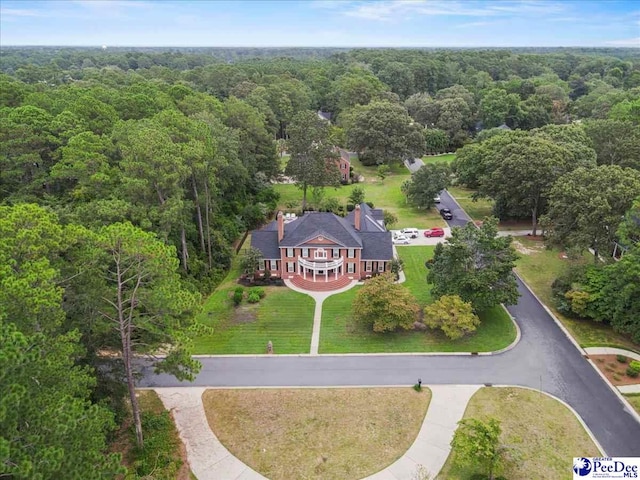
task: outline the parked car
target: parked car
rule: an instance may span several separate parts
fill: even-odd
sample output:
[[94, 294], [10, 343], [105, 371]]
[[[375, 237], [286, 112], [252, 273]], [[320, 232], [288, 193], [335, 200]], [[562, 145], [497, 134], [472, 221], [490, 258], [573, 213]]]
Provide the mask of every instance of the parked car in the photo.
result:
[[434, 202], [437, 203], [441, 203], [441, 199], [439, 195], [436, 195], [434, 198]]
[[410, 243], [410, 239], [403, 235], [398, 235], [393, 238], [393, 244], [402, 244], [406, 245]]
[[427, 237], [443, 237], [445, 234], [444, 229], [439, 227], [435, 227], [424, 231], [424, 236]]
[[442, 208], [440, 211], [441, 216], [446, 220], [450, 220], [453, 219], [453, 215], [450, 209], [446, 208]]
[[401, 230], [400, 229], [400, 234], [410, 238], [417, 238], [419, 237], [419, 233], [418, 229], [414, 228], [405, 228]]

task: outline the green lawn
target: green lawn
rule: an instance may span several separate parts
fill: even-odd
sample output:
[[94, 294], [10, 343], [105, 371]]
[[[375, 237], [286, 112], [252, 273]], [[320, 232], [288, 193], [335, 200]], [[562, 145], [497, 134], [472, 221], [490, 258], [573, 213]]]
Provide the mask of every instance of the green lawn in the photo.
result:
[[485, 217], [492, 216], [493, 201], [489, 199], [484, 198], [474, 201], [472, 197], [474, 190], [458, 186], [447, 188], [447, 191], [457, 200], [460, 205], [471, 218], [475, 220], [481, 220]]
[[456, 155], [454, 154], [440, 154], [442, 155], [437, 155], [433, 156], [429, 155], [426, 155], [422, 157], [423, 162], [427, 163], [431, 163], [442, 162], [450, 163], [455, 159]]
[[[572, 478], [572, 457], [589, 457], [601, 455], [599, 451], [573, 413], [561, 403], [544, 394], [526, 389], [516, 388], [491, 388], [483, 387], [471, 399], [463, 417], [484, 419], [491, 416], [500, 420], [502, 432], [501, 443], [507, 446], [507, 460], [502, 476], [509, 479], [541, 478], [559, 480]], [[437, 478], [445, 480], [471, 480], [481, 469], [465, 466], [456, 461], [456, 454], [452, 451]]]
[[[481, 314], [482, 323], [474, 335], [457, 341], [452, 341], [439, 331], [402, 331], [390, 333], [376, 333], [360, 326], [354, 321], [351, 314], [353, 301], [360, 286], [346, 292], [329, 297], [323, 304], [322, 324], [319, 349], [320, 353], [365, 353], [388, 352], [452, 352], [456, 351], [471, 352], [480, 352], [497, 350], [506, 347], [515, 339], [515, 329], [507, 313], [499, 306]], [[405, 263], [404, 269], [407, 280], [404, 284], [416, 297], [421, 306], [431, 302], [430, 287], [426, 282], [427, 271], [424, 262], [432, 256], [434, 247], [398, 247], [398, 253]]]
[[213, 328], [213, 334], [201, 335], [195, 339], [194, 354], [257, 354], [266, 353], [267, 342], [272, 341], [275, 353], [309, 353], [315, 302], [307, 295], [292, 291], [286, 287], [265, 287], [266, 295], [258, 304], [248, 304], [245, 299], [239, 307], [234, 307], [231, 297], [235, 288], [239, 285], [235, 283], [240, 273], [237, 258], [225, 280], [207, 300], [197, 318], [199, 322]]
[[626, 399], [639, 414], [640, 414], [640, 394], [625, 394], [624, 396]]
[[[435, 208], [427, 210], [415, 208], [407, 204], [405, 198], [400, 189], [401, 184], [410, 177], [408, 173], [403, 175], [393, 174], [386, 178], [383, 183], [376, 178], [368, 179], [363, 183], [347, 185], [335, 188], [325, 188], [325, 198], [335, 197], [345, 205], [352, 190], [357, 184], [365, 189], [365, 200], [373, 203], [376, 208], [382, 208], [395, 214], [398, 218], [398, 223], [393, 228], [411, 227], [425, 229], [434, 226], [447, 226]], [[293, 184], [277, 184], [273, 187], [280, 195], [279, 208], [284, 208], [291, 203], [295, 204], [299, 207], [302, 201], [302, 191]], [[310, 190], [308, 196], [308, 202], [312, 201]]]
[[[534, 240], [527, 237], [516, 237], [520, 257], [517, 262], [516, 270], [541, 300], [549, 307], [582, 347], [606, 346], [626, 348], [640, 352], [640, 345], [635, 344], [626, 337], [617, 333], [608, 325], [587, 320], [579, 320], [566, 317], [556, 311], [553, 305], [551, 287], [553, 281], [569, 267], [572, 260], [560, 258], [560, 252], [555, 249], [546, 249], [541, 241]], [[576, 261], [585, 262], [592, 262], [592, 256], [588, 254]]]

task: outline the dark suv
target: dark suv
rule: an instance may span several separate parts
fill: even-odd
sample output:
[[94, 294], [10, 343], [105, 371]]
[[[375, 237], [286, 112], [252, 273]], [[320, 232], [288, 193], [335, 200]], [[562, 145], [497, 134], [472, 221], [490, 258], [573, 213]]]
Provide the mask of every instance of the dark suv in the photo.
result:
[[440, 211], [441, 216], [446, 220], [451, 220], [453, 219], [453, 215], [450, 209], [446, 208], [442, 208]]

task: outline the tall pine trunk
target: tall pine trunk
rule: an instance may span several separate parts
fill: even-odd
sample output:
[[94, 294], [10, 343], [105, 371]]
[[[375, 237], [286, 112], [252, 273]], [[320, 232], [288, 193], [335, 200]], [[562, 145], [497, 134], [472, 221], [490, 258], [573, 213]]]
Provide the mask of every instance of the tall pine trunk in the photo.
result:
[[212, 267], [212, 252], [210, 232], [210, 222], [209, 218], [210, 206], [210, 195], [208, 185], [208, 177], [206, 177], [204, 182], [205, 196], [205, 212], [206, 234], [207, 251], [208, 259], [208, 266], [210, 270]]
[[[140, 410], [135, 390], [135, 382], [133, 376], [133, 369], [131, 363], [132, 350], [131, 345], [131, 319], [125, 317], [125, 307], [123, 297], [123, 286], [124, 282], [119, 262], [116, 262], [117, 276], [117, 302], [118, 324], [121, 339], [123, 360], [125, 372], [135, 428], [137, 445], [142, 449], [144, 442], [141, 421]], [[131, 297], [129, 308], [133, 309], [135, 298]]]
[[188, 260], [189, 256], [188, 252], [188, 248], [186, 240], [186, 234], [184, 226], [182, 226], [181, 229], [181, 253], [183, 270], [184, 269], [186, 273], [188, 270]]
[[204, 233], [203, 227], [201, 207], [200, 208], [199, 197], [197, 187], [196, 180], [194, 176], [192, 176], [192, 180], [193, 192], [195, 201], [197, 217], [198, 228], [202, 253], [206, 252]]

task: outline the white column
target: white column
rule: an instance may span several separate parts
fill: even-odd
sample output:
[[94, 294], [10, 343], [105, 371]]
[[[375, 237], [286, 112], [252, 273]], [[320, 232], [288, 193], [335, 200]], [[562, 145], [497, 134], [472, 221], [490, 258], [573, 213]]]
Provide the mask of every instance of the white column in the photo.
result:
[[313, 280], [315, 283], [316, 279], [316, 270], [314, 266], [313, 271]]
[[328, 270], [329, 269], [325, 268], [325, 282], [328, 281]]
[[306, 269], [307, 271], [306, 267], [302, 266], [303, 272], [303, 277], [306, 281]]

